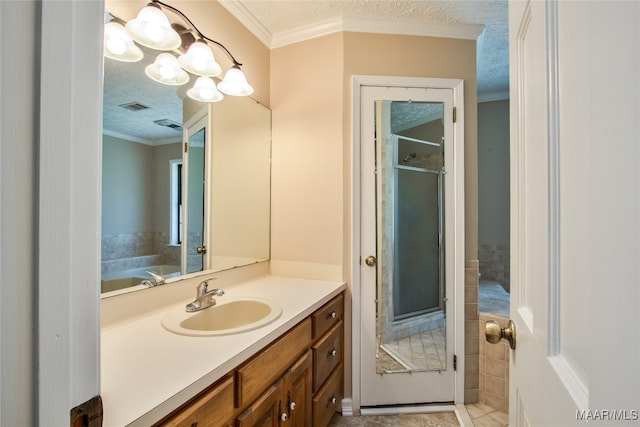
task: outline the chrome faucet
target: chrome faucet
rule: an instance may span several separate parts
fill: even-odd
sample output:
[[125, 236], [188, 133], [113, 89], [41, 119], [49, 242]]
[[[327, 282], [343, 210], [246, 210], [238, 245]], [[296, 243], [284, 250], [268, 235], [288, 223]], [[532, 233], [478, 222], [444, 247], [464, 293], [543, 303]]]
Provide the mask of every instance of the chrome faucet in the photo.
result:
[[216, 278], [210, 278], [205, 280], [198, 284], [197, 288], [197, 292], [196, 299], [192, 302], [186, 305], [186, 312], [195, 312], [213, 306], [217, 303], [213, 296], [224, 296], [224, 291], [220, 289], [214, 289], [210, 291], [207, 290], [208, 286], [208, 282], [212, 280], [216, 280]]
[[165, 279], [163, 276], [150, 271], [146, 271], [148, 274], [152, 276], [153, 280], [154, 286], [156, 286], [164, 284], [165, 280]]

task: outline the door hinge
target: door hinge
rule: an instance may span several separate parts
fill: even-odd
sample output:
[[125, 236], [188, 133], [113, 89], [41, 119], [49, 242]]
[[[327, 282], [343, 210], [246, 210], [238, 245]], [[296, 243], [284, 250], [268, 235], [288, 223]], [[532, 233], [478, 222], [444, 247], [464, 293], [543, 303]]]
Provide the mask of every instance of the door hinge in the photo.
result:
[[455, 372], [457, 369], [457, 356], [455, 355], [453, 355], [453, 368]]
[[452, 117], [453, 121], [453, 123], [456, 123], [457, 119], [457, 107], [453, 107]]
[[75, 427], [80, 426], [85, 427], [98, 427], [102, 426], [103, 416], [103, 404], [100, 396], [99, 395], [71, 409], [70, 414], [70, 426]]
[[184, 152], [187, 153], [188, 151], [188, 144], [186, 141], [184, 144]]

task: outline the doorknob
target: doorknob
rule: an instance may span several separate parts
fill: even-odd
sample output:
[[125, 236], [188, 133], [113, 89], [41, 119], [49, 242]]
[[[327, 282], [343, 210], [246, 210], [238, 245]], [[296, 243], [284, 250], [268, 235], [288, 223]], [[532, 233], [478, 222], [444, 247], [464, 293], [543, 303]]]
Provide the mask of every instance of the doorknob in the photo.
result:
[[375, 266], [377, 261], [375, 256], [369, 255], [371, 256], [366, 257], [365, 261], [366, 265], [371, 267]]
[[505, 339], [509, 342], [510, 348], [515, 350], [516, 346], [516, 330], [514, 322], [510, 319], [508, 326], [504, 328], [501, 328], [498, 322], [492, 320], [490, 321], [486, 321], [485, 326], [485, 334], [486, 340], [490, 343], [495, 344], [499, 343], [501, 339]]
[[196, 247], [196, 252], [199, 254], [206, 254], [207, 250], [206, 246]]

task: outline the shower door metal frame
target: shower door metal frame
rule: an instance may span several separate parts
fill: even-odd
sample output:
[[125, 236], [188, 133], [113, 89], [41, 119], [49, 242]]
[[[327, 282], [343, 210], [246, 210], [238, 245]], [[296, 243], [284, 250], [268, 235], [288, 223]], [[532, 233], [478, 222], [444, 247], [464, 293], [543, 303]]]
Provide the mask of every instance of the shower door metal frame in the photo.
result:
[[[444, 168], [439, 170], [400, 165], [398, 155], [398, 140], [403, 139], [425, 144], [434, 145], [434, 143], [404, 136], [392, 134], [393, 146], [393, 167], [394, 171], [393, 178], [393, 187], [394, 201], [392, 238], [394, 242], [393, 257], [394, 261], [398, 259], [398, 241], [396, 234], [398, 223], [398, 217], [397, 213], [398, 205], [398, 170], [404, 170], [422, 173], [437, 174], [438, 226], [438, 252], [439, 256], [438, 263], [438, 307], [413, 312], [399, 316], [394, 313], [393, 321], [403, 320], [412, 317], [430, 313], [441, 309], [446, 314], [444, 279], [444, 255], [443, 206], [443, 189], [442, 180]], [[399, 276], [399, 271], [395, 267], [395, 261], [392, 266], [393, 286], [400, 283]]]

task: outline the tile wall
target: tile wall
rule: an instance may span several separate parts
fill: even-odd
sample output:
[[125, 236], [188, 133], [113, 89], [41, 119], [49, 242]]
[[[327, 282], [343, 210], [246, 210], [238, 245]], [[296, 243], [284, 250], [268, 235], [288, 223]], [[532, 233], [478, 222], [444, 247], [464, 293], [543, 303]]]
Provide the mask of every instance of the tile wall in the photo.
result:
[[491, 320], [495, 320], [503, 327], [507, 326], [508, 319], [483, 313], [479, 315], [480, 320], [479, 335], [479, 403], [484, 404], [501, 412], [508, 413], [509, 407], [509, 357], [510, 351], [508, 343], [504, 340], [497, 344], [491, 344], [486, 341], [484, 334], [485, 322]]
[[478, 338], [479, 322], [478, 300], [479, 280], [479, 261], [474, 260], [465, 262], [465, 366], [465, 403], [475, 403], [479, 401], [480, 394], [479, 373], [479, 359], [480, 355]]
[[480, 244], [478, 250], [478, 255], [480, 263], [480, 271], [482, 280], [491, 280], [501, 283], [507, 291], [510, 289], [510, 283], [509, 279], [510, 275], [510, 252], [509, 247], [501, 245], [496, 245]]

